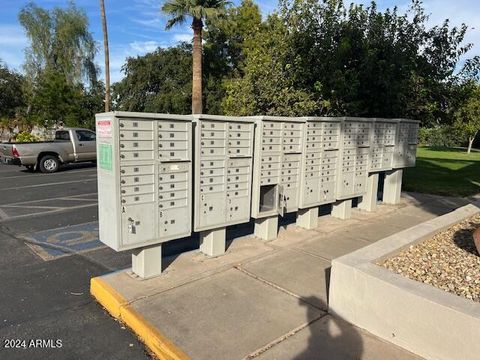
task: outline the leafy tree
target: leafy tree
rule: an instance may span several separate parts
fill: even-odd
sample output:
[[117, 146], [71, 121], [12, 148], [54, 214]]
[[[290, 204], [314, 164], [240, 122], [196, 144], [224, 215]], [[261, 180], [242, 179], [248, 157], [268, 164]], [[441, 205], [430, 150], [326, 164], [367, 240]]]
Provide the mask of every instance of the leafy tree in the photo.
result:
[[192, 17], [192, 28], [194, 33], [193, 37], [192, 68], [193, 77], [192, 84], [192, 112], [195, 114], [202, 113], [203, 108], [202, 105], [202, 32], [205, 19], [212, 19], [224, 14], [226, 7], [230, 2], [223, 0], [168, 0], [162, 7], [162, 11], [171, 17], [166, 26], [166, 29], [170, 29], [175, 25], [185, 23], [187, 17]]
[[154, 52], [134, 58], [128, 58], [122, 69], [125, 74], [124, 78], [113, 86], [113, 97], [116, 110], [187, 114], [191, 113], [192, 69], [192, 46], [185, 43], [178, 46], [166, 49], [159, 48]]
[[31, 44], [27, 51], [27, 57], [25, 67], [29, 75], [34, 78], [46, 69], [63, 74], [69, 84], [79, 83], [83, 78], [92, 83], [96, 82], [97, 69], [93, 60], [96, 52], [95, 43], [91, 34], [88, 30], [88, 19], [85, 13], [70, 2], [67, 8], [63, 9], [57, 7], [52, 10], [46, 10], [30, 2], [20, 12], [18, 17], [21, 25], [24, 27]]
[[467, 152], [470, 153], [472, 148], [472, 144], [480, 130], [480, 85], [477, 83], [468, 83], [466, 86], [470, 88], [469, 95], [464, 103], [459, 108], [456, 113], [456, 120], [455, 125], [457, 129], [459, 129], [461, 135], [468, 139], [468, 145]]
[[292, 64], [287, 61], [291, 55], [291, 40], [286, 29], [279, 16], [271, 15], [264, 26], [251, 41], [256, 45], [251, 48], [245, 49], [244, 76], [226, 81], [227, 95], [223, 102], [223, 109], [226, 114], [237, 115], [283, 115], [287, 116], [312, 115], [321, 111], [321, 103], [315, 100], [313, 95], [304, 89], [296, 88], [292, 76]]
[[25, 105], [25, 101], [22, 89], [24, 82], [24, 77], [16, 72], [11, 70], [0, 61], [0, 118], [14, 118], [19, 108]]
[[221, 105], [222, 99], [226, 96], [224, 81], [243, 73], [242, 69], [245, 58], [245, 50], [251, 45], [255, 33], [260, 29], [262, 20], [259, 7], [251, 0], [243, 0], [238, 7], [229, 7], [224, 16], [207, 21], [206, 25], [204, 49], [203, 80], [204, 85], [203, 90], [204, 113], [222, 114], [223, 112]]
[[[23, 89], [27, 104], [23, 115], [29, 125], [35, 123], [45, 126], [49, 126], [56, 122], [61, 121], [71, 126], [91, 125], [94, 114], [102, 109], [90, 103], [99, 90], [104, 95], [103, 85], [97, 81], [97, 68], [94, 62], [96, 52], [94, 39], [88, 29], [88, 19], [84, 11], [77, 8], [72, 1], [65, 9], [57, 7], [51, 10], [44, 9], [31, 2], [19, 11], [19, 21], [24, 28], [30, 41], [30, 46], [26, 52], [26, 60], [24, 66], [26, 73], [26, 81]], [[100, 106], [103, 100], [97, 99]]]

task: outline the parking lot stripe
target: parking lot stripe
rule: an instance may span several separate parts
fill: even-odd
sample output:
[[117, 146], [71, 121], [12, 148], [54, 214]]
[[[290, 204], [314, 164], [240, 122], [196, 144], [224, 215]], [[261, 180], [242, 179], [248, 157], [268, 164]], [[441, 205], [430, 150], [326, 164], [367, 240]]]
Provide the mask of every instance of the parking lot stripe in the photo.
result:
[[[97, 195], [96, 191], [95, 193], [87, 193], [78, 195], [74, 195], [66, 197], [49, 198], [31, 201], [25, 201], [7, 204], [4, 204], [0, 205], [0, 206], [5, 207], [3, 206], [20, 205], [24, 204], [28, 206], [31, 204], [41, 202], [57, 200], [61, 200], [66, 198], [68, 199], [77, 200], [77, 197], [82, 197], [92, 195]], [[97, 201], [97, 199], [92, 199], [92, 201]], [[89, 199], [84, 199], [87, 200]]]
[[88, 208], [89, 207], [98, 206], [97, 203], [92, 203], [94, 204], [89, 204], [76, 206], [65, 208], [58, 208], [56, 209], [43, 212], [40, 212], [32, 214], [27, 214], [10, 217], [3, 219], [0, 220], [0, 223], [7, 221], [11, 221], [16, 220], [22, 218], [30, 218], [47, 215], [57, 213], [63, 212], [76, 209]]
[[29, 178], [34, 177], [58, 176], [61, 175], [74, 175], [78, 173], [89, 172], [96, 172], [96, 168], [91, 168], [93, 169], [77, 170], [67, 171], [54, 173], [48, 174], [44, 174], [38, 175], [40, 174], [18, 175], [12, 176], [2, 177], [2, 179]]
[[26, 185], [28, 186], [15, 187], [0, 189], [0, 191], [15, 190], [17, 190], [29, 188], [35, 188], [39, 187], [50, 186], [68, 184], [84, 182], [96, 181], [96, 177], [95, 179], [88, 179], [69, 181], [58, 182], [42, 184]]
[[190, 358], [186, 354], [156, 328], [150, 324], [147, 320], [132, 308], [125, 299], [100, 277], [96, 277], [91, 279], [90, 293], [112, 316], [125, 323], [145, 344], [158, 358], [172, 360], [185, 360]]

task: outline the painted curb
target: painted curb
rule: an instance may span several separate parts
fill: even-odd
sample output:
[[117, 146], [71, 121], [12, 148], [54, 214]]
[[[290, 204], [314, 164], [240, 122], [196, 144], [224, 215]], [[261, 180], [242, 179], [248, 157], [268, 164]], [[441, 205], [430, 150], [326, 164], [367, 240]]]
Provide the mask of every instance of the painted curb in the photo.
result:
[[190, 358], [171, 341], [167, 338], [156, 328], [147, 321], [144, 317], [134, 310], [126, 300], [112, 287], [100, 277], [91, 278], [90, 285], [90, 293], [112, 316], [126, 324], [141, 340], [159, 359], [172, 360], [186, 360]]

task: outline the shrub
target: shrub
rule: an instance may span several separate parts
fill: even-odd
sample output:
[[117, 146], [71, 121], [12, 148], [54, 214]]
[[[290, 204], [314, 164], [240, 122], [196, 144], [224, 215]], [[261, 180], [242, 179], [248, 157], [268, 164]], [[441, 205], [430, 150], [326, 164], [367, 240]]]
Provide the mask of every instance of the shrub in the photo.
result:
[[16, 142], [33, 142], [40, 141], [40, 139], [36, 136], [28, 132], [26, 132], [24, 131], [17, 134], [15, 138]]
[[440, 126], [436, 126], [432, 128], [420, 128], [419, 133], [419, 140], [420, 144], [425, 146], [448, 147], [452, 147], [459, 146], [461, 142], [459, 139], [456, 129], [452, 126], [446, 125], [442, 125]]

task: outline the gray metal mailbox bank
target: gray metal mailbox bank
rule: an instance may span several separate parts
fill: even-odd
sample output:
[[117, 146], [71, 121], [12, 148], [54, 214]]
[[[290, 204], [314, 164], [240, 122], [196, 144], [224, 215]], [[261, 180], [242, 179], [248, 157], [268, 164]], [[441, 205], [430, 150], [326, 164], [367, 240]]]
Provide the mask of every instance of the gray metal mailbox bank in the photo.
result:
[[194, 191], [195, 195], [194, 230], [200, 232], [200, 247], [201, 251], [211, 256], [216, 256], [225, 253], [225, 226], [248, 222], [250, 218], [251, 184], [254, 131], [253, 120], [244, 118], [208, 115], [195, 115], [195, 184]]
[[278, 216], [297, 211], [297, 226], [309, 229], [318, 227], [319, 205], [332, 204], [331, 216], [343, 219], [350, 218], [353, 199], [357, 198], [360, 210], [374, 211], [377, 205], [379, 174], [385, 172], [383, 203], [395, 204], [400, 201], [403, 168], [415, 166], [419, 121], [404, 119], [374, 119], [347, 117], [281, 117], [273, 116], [239, 117], [208, 115], [175, 115], [146, 113], [113, 112], [96, 115], [99, 214], [100, 240], [117, 251], [132, 250], [132, 272], [144, 279], [162, 273], [162, 242], [190, 236], [192, 231], [199, 232], [200, 250], [210, 256], [218, 256], [226, 252], [226, 226], [249, 222], [254, 217], [256, 236], [265, 240], [277, 238]]
[[305, 119], [299, 118], [260, 116], [251, 118], [255, 120], [255, 148], [253, 173], [252, 208], [252, 216], [255, 220], [255, 234], [259, 237], [267, 240], [277, 237], [278, 215], [298, 210], [299, 200], [301, 161], [303, 148]]
[[[161, 246], [148, 247], [167, 241], [191, 235], [192, 183], [192, 116], [187, 116], [141, 113], [112, 112], [96, 115], [99, 215], [100, 240], [115, 250], [139, 249], [132, 258], [134, 272], [143, 277], [158, 274], [161, 270]], [[146, 257], [158, 257], [157, 269], [145, 267]]]

